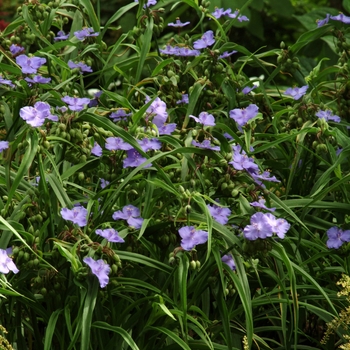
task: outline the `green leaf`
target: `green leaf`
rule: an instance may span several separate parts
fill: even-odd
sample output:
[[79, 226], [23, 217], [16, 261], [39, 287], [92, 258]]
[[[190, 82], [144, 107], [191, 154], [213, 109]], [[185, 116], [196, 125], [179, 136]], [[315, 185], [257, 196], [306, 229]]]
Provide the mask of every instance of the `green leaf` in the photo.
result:
[[97, 321], [92, 324], [93, 329], [94, 328], [98, 328], [103, 329], [114, 332], [122, 336], [125, 342], [129, 345], [132, 350], [140, 350], [139, 348], [132, 338], [123, 328], [109, 325], [108, 323], [100, 321]]

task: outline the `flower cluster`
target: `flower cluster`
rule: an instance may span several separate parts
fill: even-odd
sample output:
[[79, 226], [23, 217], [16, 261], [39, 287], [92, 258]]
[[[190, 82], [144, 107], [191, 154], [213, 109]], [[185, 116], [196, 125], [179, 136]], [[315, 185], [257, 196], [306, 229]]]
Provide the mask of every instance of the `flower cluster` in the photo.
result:
[[193, 226], [184, 226], [178, 230], [179, 233], [181, 238], [182, 238], [181, 242], [181, 246], [183, 249], [188, 251], [193, 249], [196, 245], [206, 243], [208, 239], [208, 231], [198, 230]]
[[249, 240], [264, 239], [268, 237], [272, 237], [274, 233], [275, 234], [282, 239], [285, 237], [285, 233], [290, 229], [290, 225], [285, 219], [277, 218], [270, 213], [265, 213], [257, 212], [251, 216], [250, 220], [250, 224], [245, 227], [243, 231], [244, 237]]
[[341, 247], [345, 242], [350, 242], [350, 230], [345, 230], [345, 231], [335, 226], [330, 228], [327, 232], [328, 239], [326, 244], [328, 248], [333, 248], [337, 249]]
[[136, 229], [142, 228], [141, 227], [144, 220], [144, 219], [140, 217], [140, 210], [136, 207], [132, 205], [128, 205], [123, 207], [122, 211], [118, 211], [114, 212], [112, 216], [114, 220], [118, 220], [121, 219], [126, 220], [129, 225], [129, 226], [133, 227]]

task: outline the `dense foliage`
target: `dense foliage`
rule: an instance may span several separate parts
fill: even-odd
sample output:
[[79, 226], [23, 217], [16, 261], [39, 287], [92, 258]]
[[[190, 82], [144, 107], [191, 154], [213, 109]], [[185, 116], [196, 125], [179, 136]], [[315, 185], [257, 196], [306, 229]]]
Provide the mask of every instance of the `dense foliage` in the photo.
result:
[[[348, 255], [350, 238], [349, 197], [349, 93], [350, 18], [334, 8], [312, 6], [311, 2], [270, 1], [158, 1], [126, 2], [113, 13], [100, 11], [101, 3], [94, 5], [88, 0], [56, 0], [45, 4], [30, 0], [18, 8], [16, 17], [0, 34], [0, 293], [0, 348], [8, 349], [331, 349], [348, 347], [350, 261]], [[265, 29], [278, 22], [279, 28], [273, 38]], [[290, 23], [284, 22], [288, 11], [295, 13]], [[350, 11], [349, 1], [342, 1], [343, 11]]]

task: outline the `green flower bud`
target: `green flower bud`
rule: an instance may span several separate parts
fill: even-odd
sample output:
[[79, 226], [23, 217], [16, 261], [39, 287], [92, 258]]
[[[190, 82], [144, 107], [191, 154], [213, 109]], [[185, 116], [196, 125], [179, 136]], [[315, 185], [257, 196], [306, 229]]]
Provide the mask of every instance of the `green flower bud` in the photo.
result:
[[196, 270], [197, 267], [196, 262], [197, 261], [192, 260], [190, 263], [190, 269], [192, 270]]

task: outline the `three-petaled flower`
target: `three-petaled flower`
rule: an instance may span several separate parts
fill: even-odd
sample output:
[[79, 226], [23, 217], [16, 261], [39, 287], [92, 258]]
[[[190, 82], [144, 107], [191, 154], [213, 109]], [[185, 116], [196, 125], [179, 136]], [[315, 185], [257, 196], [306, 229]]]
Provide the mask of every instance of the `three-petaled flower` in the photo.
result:
[[318, 118], [323, 119], [326, 121], [333, 121], [338, 123], [342, 120], [341, 119], [338, 115], [334, 115], [331, 110], [324, 110], [326, 111], [320, 110], [315, 114]]
[[181, 239], [182, 237], [181, 243], [181, 247], [185, 250], [192, 250], [196, 245], [206, 243], [208, 239], [208, 231], [198, 230], [193, 226], [184, 226], [177, 231], [179, 232]]
[[250, 104], [249, 106], [244, 109], [240, 109], [238, 108], [234, 109], [229, 112], [231, 118], [235, 120], [237, 124], [241, 127], [245, 126], [249, 120], [253, 119], [258, 113], [258, 109], [257, 105], [253, 104]]
[[234, 271], [236, 270], [236, 266], [233, 258], [231, 254], [227, 254], [222, 256], [221, 261], [223, 262], [230, 267], [231, 270]]
[[101, 288], [103, 288], [108, 284], [109, 280], [108, 274], [109, 274], [111, 269], [110, 266], [101, 259], [97, 260], [95, 260], [90, 257], [85, 257], [83, 260], [90, 268], [93, 274], [98, 278], [100, 285]]
[[52, 115], [50, 110], [50, 106], [48, 103], [39, 101], [35, 103], [33, 107], [31, 106], [26, 106], [21, 108], [19, 113], [21, 118], [28, 124], [32, 126], [33, 127], [39, 127], [43, 125], [46, 118], [47, 119], [54, 121], [58, 121], [58, 117], [56, 115]]
[[198, 118], [192, 115], [189, 115], [189, 117], [194, 119], [197, 123], [201, 123], [204, 126], [215, 126], [215, 119], [213, 115], [208, 113], [209, 112], [201, 112], [198, 117]]
[[223, 207], [217, 205], [213, 205], [213, 206], [208, 204], [207, 207], [208, 208], [211, 215], [216, 221], [223, 225], [227, 224], [228, 220], [229, 215], [230, 217], [231, 211], [229, 208]]
[[90, 99], [88, 98], [80, 98], [76, 97], [64, 96], [61, 100], [66, 103], [68, 104], [68, 108], [73, 111], [80, 111], [84, 109], [86, 105], [87, 105], [90, 103]]
[[328, 239], [326, 244], [328, 248], [333, 248], [337, 249], [341, 247], [345, 242], [350, 242], [350, 230], [345, 230], [345, 231], [335, 226], [330, 228], [327, 232]]
[[114, 212], [112, 216], [114, 220], [118, 220], [121, 219], [126, 220], [129, 225], [129, 226], [133, 227], [136, 229], [142, 228], [141, 227], [144, 220], [144, 219], [140, 217], [140, 210], [136, 207], [132, 205], [128, 205], [123, 207], [122, 211], [118, 211]]
[[125, 242], [123, 238], [120, 237], [118, 231], [112, 228], [108, 228], [103, 230], [102, 229], [98, 229], [95, 231], [97, 235], [99, 235], [106, 239], [108, 242], [117, 243], [123, 243]]
[[285, 91], [285, 95], [290, 96], [295, 100], [297, 100], [301, 98], [306, 92], [308, 88], [308, 85], [306, 85], [300, 88], [296, 87], [292, 88], [291, 87], [289, 88]]
[[45, 58], [35, 57], [29, 57], [23, 54], [16, 57], [16, 62], [22, 69], [22, 73], [27, 74], [36, 74], [38, 69], [44, 64], [46, 63], [46, 59]]
[[206, 48], [214, 44], [215, 43], [214, 34], [212, 30], [209, 30], [202, 35], [201, 39], [195, 41], [193, 45], [194, 48], [197, 49], [201, 49]]
[[77, 207], [73, 207], [73, 209], [63, 208], [61, 210], [61, 215], [65, 220], [72, 221], [75, 225], [76, 223], [79, 227], [83, 227], [87, 225], [87, 217], [88, 213], [87, 209], [81, 206], [75, 206]]
[[11, 254], [12, 254], [12, 248], [9, 248], [5, 250], [4, 249], [0, 249], [0, 273], [6, 274], [10, 272], [11, 271], [16, 274], [19, 272], [19, 271], [12, 259], [8, 256]]

